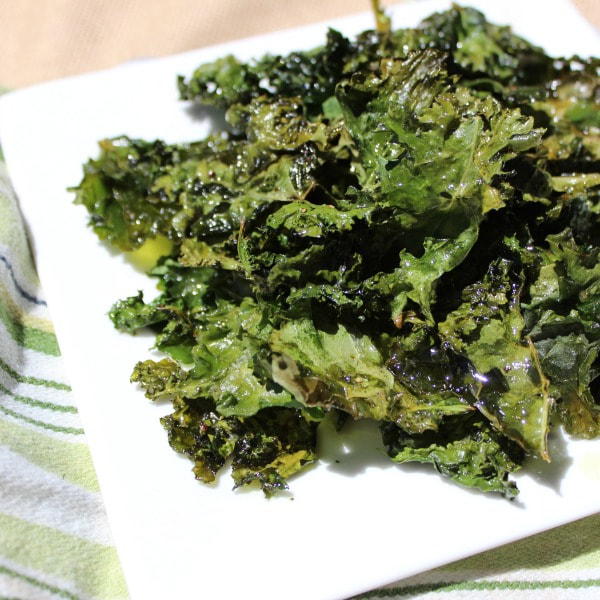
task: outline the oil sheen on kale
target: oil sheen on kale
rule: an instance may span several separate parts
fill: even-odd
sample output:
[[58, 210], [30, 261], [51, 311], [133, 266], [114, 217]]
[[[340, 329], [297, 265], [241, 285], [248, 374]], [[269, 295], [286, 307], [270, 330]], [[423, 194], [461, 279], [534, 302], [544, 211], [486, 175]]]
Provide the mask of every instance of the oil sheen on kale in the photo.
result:
[[392, 461], [427, 463], [455, 483], [512, 498], [519, 492], [511, 476], [526, 460], [550, 460], [548, 432], [561, 427], [574, 436], [593, 438], [600, 434], [600, 112], [599, 59], [555, 58], [472, 9], [455, 6], [410, 29], [391, 30], [388, 18], [376, 11], [377, 28], [350, 39], [331, 29], [321, 47], [284, 56], [269, 55], [246, 63], [227, 55], [177, 80], [181, 99], [224, 110], [227, 129], [183, 145], [121, 137], [101, 141], [99, 157], [88, 161], [75, 200], [87, 208], [94, 233], [126, 253], [156, 239], [169, 240], [170, 248], [147, 273], [157, 281], [159, 295], [147, 301], [140, 292], [115, 303], [109, 315], [117, 329], [131, 333], [146, 327], [154, 332], [160, 359], [138, 362], [131, 375], [149, 399], [170, 398], [174, 413], [162, 419], [171, 447], [192, 459], [195, 477], [209, 483], [230, 460], [235, 487], [258, 482], [267, 496], [286, 488], [288, 478], [318, 460], [316, 437], [322, 419], [368, 419], [380, 425], [382, 445]]

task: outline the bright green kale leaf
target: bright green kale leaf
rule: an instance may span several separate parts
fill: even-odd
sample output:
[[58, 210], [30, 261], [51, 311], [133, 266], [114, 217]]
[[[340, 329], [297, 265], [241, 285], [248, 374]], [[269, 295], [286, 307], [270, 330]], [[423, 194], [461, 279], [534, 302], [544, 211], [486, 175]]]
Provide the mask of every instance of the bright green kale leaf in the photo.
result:
[[114, 304], [109, 313], [110, 318], [117, 329], [131, 333], [143, 327], [147, 327], [167, 321], [169, 317], [168, 312], [161, 306], [160, 302], [156, 300], [150, 303], [145, 303], [143, 299], [143, 294], [140, 290], [137, 295], [121, 300]]
[[[150, 398], [175, 394], [188, 399], [210, 398], [222, 415], [250, 416], [267, 407], [280, 406], [300, 407], [290, 394], [274, 385], [270, 378], [269, 356], [264, 348], [270, 329], [269, 325], [261, 323], [262, 315], [251, 298], [245, 298], [239, 305], [223, 300], [217, 301], [213, 309], [206, 307], [178, 311], [157, 336], [157, 348], [170, 355], [178, 361], [188, 365], [187, 369], [175, 368], [178, 363], [148, 360], [136, 366], [132, 380], [140, 383]], [[142, 302], [139, 306], [141, 312], [145, 313], [145, 306]]]
[[393, 375], [385, 367], [382, 357], [371, 340], [363, 335], [354, 335], [340, 324], [331, 332], [320, 330], [308, 318], [285, 323], [280, 329], [273, 331], [268, 344], [274, 353], [274, 375], [279, 383], [293, 394], [301, 403], [311, 406], [335, 407], [351, 414], [354, 418], [393, 419], [397, 416], [397, 407], [406, 391], [396, 386]]
[[318, 329], [310, 319], [301, 319], [285, 323], [280, 329], [273, 331], [268, 344], [275, 355], [273, 372], [275, 380], [295, 396], [298, 401], [305, 405], [332, 408], [348, 413], [355, 419], [364, 418], [395, 422], [408, 432], [420, 432], [426, 429], [435, 429], [442, 418], [447, 415], [467, 412], [472, 408], [460, 396], [435, 393], [414, 393], [390, 370], [375, 342], [364, 334], [350, 331], [340, 323], [333, 331]]
[[[366, 172], [362, 185], [384, 196], [386, 201], [406, 212], [405, 225], [414, 227], [415, 217], [424, 220], [434, 211], [459, 222], [458, 227], [494, 208], [502, 206], [500, 190], [493, 187], [493, 179], [502, 172], [503, 163], [521, 152], [537, 146], [543, 132], [533, 128], [533, 119], [524, 116], [517, 110], [508, 110], [491, 97], [481, 100], [471, 95], [467, 89], [456, 86], [455, 80], [447, 74], [444, 55], [434, 51], [410, 54], [405, 60], [383, 60], [379, 72], [365, 76], [361, 74], [338, 85], [338, 99], [343, 109], [347, 127], [359, 147]], [[452, 223], [445, 227], [457, 229], [457, 225]]]

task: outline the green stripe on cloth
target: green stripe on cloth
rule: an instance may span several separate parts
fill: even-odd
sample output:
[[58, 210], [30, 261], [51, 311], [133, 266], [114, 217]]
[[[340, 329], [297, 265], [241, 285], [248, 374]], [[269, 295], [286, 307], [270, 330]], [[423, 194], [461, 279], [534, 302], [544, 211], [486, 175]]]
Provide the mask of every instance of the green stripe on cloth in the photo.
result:
[[17, 412], [0, 405], [0, 412], [15, 419], [43, 429], [60, 433], [65, 433], [75, 435], [83, 435], [84, 431], [80, 428], [66, 427], [52, 424], [28, 417]]
[[539, 580], [533, 581], [525, 580], [503, 581], [464, 581], [452, 583], [441, 583], [419, 584], [403, 587], [393, 587], [370, 592], [354, 597], [358, 599], [394, 598], [432, 592], [443, 592], [448, 593], [460, 591], [470, 592], [520, 590], [518, 591], [535, 590], [568, 589], [576, 589], [600, 587], [600, 579], [588, 579], [586, 580]]
[[[80, 597], [73, 594], [68, 591], [43, 582], [38, 579], [31, 577], [2, 565], [0, 565], [0, 574], [4, 574], [16, 579], [26, 582], [32, 586], [44, 591], [49, 592], [56, 596], [70, 600], [80, 600]], [[4, 597], [0, 597], [0, 600], [9, 600]]]
[[542, 570], [548, 574], [553, 573], [556, 579], [570, 579], [566, 571], [600, 569], [600, 513], [537, 534], [504, 546], [478, 554], [458, 562], [452, 563], [436, 570], [436, 579], [445, 581], [463, 579], [465, 573], [481, 573], [480, 577], [494, 577], [500, 574], [526, 570], [530, 572]]
[[[0, 547], [3, 555], [13, 566], [12, 570], [19, 576], [23, 576], [25, 571], [29, 569], [48, 574], [49, 578], [55, 577], [68, 582], [83, 596], [90, 596], [98, 600], [119, 599], [127, 598], [128, 594], [116, 550], [113, 546], [105, 546], [75, 537], [44, 526], [32, 524], [26, 521], [0, 514]], [[52, 586], [50, 582], [44, 582], [41, 576], [36, 576], [36, 580], [43, 584]], [[23, 544], [23, 540], [36, 540], [36, 544]], [[13, 565], [22, 565], [22, 570]]]
[[60, 356], [60, 352], [57, 340], [54, 334], [30, 327], [24, 325], [10, 314], [4, 302], [0, 300], [0, 319], [4, 324], [10, 335], [16, 343], [26, 348], [38, 351], [42, 353], [54, 356]]
[[71, 391], [71, 387], [67, 384], [45, 379], [22, 375], [13, 369], [0, 358], [0, 369], [4, 370], [11, 378], [20, 383], [24, 383], [32, 385], [41, 386], [63, 391]]
[[[426, 594], [430, 597], [446, 596], [454, 598], [470, 595], [479, 598], [486, 593], [495, 592], [547, 590], [556, 598], [565, 598], [557, 590], [569, 590], [569, 597], [600, 598], [600, 513], [470, 557], [409, 578], [390, 587], [356, 596], [362, 600], [385, 598], [421, 597]], [[581, 590], [577, 596], [571, 596], [576, 590]]]
[[99, 487], [93, 466], [88, 446], [82, 442], [70, 442], [54, 438], [50, 435], [21, 426], [16, 423], [0, 418], [0, 438], [3, 444], [32, 463], [47, 471], [57, 474], [62, 478], [92, 492], [99, 492]]
[[12, 392], [0, 384], [0, 393], [3, 393], [9, 396], [18, 402], [34, 407], [46, 409], [58, 412], [73, 413], [77, 413], [77, 409], [73, 406], [56, 404], [48, 401], [44, 401], [12, 393]]
[[[20, 478], [15, 488], [5, 486], [0, 493], [8, 493], [4, 510], [0, 515], [0, 596], [2, 600], [44, 597], [71, 600], [126, 600], [128, 593], [115, 547], [112, 543], [106, 516], [100, 510], [99, 487], [88, 447], [70, 396], [71, 386], [61, 382], [60, 351], [43, 297], [17, 201], [8, 177], [0, 149], [0, 373], [2, 380], [0, 387], [0, 441], [5, 456], [19, 465], [19, 470], [11, 472]], [[65, 528], [59, 508], [65, 503], [46, 503], [47, 481], [57, 482], [70, 506], [82, 507], [73, 517], [81, 520], [81, 528]], [[19, 394], [13, 392], [15, 384], [26, 384], [37, 388], [18, 388]], [[92, 515], [85, 512], [90, 502], [95, 508]], [[31, 495], [39, 492], [39, 501], [33, 501]], [[19, 507], [18, 516], [13, 516], [13, 507]]]

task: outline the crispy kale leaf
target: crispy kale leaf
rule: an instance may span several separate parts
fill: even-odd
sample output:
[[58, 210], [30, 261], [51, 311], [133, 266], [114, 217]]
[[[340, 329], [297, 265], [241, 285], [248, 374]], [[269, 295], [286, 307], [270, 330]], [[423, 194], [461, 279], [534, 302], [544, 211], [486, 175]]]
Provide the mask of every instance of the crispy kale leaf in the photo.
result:
[[527, 455], [550, 460], [547, 438], [553, 417], [574, 435], [592, 438], [600, 435], [600, 271], [598, 265], [600, 197], [599, 59], [555, 58], [472, 9], [454, 6], [411, 29], [392, 30], [384, 14], [376, 13], [377, 30], [364, 32], [352, 40], [331, 29], [322, 47], [244, 62], [226, 55], [177, 80], [182, 98], [223, 109], [228, 128], [204, 140], [176, 145], [120, 137], [102, 141], [100, 156], [87, 162], [75, 199], [90, 212], [90, 224], [100, 238], [127, 252], [157, 237], [170, 239], [171, 248], [148, 273], [158, 281], [158, 296], [146, 302], [141, 292], [116, 303], [109, 314], [116, 327], [127, 332], [150, 327], [165, 358], [137, 363], [132, 376], [150, 399], [171, 399], [175, 412], [162, 420], [173, 448], [193, 459], [196, 477], [209, 483], [230, 458], [236, 487], [258, 481], [267, 495], [286, 487], [286, 479], [316, 460], [316, 429], [327, 412], [379, 422], [385, 450], [394, 462], [424, 462], [461, 485], [514, 497], [518, 491], [510, 478]]
[[472, 375], [478, 384], [474, 404], [499, 430], [529, 451], [543, 458], [548, 458], [546, 442], [551, 404], [548, 388], [548, 382], [542, 370], [537, 350], [531, 341], [523, 336], [524, 320], [519, 309], [519, 297], [522, 292], [522, 284], [518, 275], [510, 272], [512, 265], [506, 261], [498, 261], [491, 265], [483, 280], [465, 288], [462, 294], [464, 301], [455, 311], [449, 313], [445, 321], [439, 323], [439, 330], [442, 341], [456, 352], [466, 357], [475, 370]]
[[317, 423], [304, 418], [296, 411], [289, 409], [266, 409], [251, 417], [226, 417], [220, 414], [209, 400], [204, 398], [195, 400], [175, 400], [174, 405], [175, 411], [160, 420], [168, 434], [169, 442], [173, 449], [190, 457], [194, 463], [193, 471], [197, 479], [207, 483], [213, 482], [228, 458], [232, 460], [234, 481], [236, 487], [258, 481], [267, 497], [287, 488], [286, 480], [291, 475], [315, 461], [316, 433]]
[[382, 437], [388, 453], [394, 462], [400, 463], [408, 462], [431, 463], [437, 471], [459, 484], [481, 490], [498, 492], [508, 498], [514, 498], [518, 493], [515, 483], [509, 480], [509, 475], [520, 468], [524, 454], [521, 448], [502, 435], [486, 420], [472, 415], [464, 417], [455, 417], [448, 419], [440, 429], [434, 433], [429, 431], [414, 435], [407, 435], [399, 426], [388, 422], [382, 425]]

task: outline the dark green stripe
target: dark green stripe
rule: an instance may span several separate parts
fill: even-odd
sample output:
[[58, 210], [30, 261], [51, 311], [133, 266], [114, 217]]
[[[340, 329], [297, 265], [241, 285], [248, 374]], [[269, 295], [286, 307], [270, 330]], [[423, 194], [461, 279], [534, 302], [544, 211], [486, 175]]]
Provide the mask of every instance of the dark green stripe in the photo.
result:
[[71, 387], [67, 384], [62, 383], [51, 380], [42, 379], [30, 376], [26, 376], [22, 375], [13, 369], [0, 358], [0, 368], [4, 370], [7, 374], [20, 383], [25, 383], [33, 385], [42, 386], [50, 388], [69, 392], [72, 391]]
[[34, 586], [64, 598], [71, 600], [80, 600], [79, 597], [66, 590], [56, 587], [8, 568], [4, 566], [0, 565], [0, 573], [3, 573], [26, 582]]
[[20, 282], [15, 273], [11, 261], [5, 256], [0, 254], [0, 262], [4, 263], [5, 266], [16, 290], [21, 297], [32, 303], [42, 306], [47, 306], [47, 304], [44, 300], [33, 295], [29, 293], [26, 289], [21, 286]]
[[36, 420], [11, 410], [0, 405], [0, 411], [19, 420], [41, 427], [45, 429], [63, 433], [67, 433], [75, 435], [81, 435], [84, 433], [83, 429], [78, 428], [64, 427]]
[[402, 587], [395, 587], [372, 591], [355, 597], [356, 599], [387, 598], [406, 596], [430, 592], [447, 593], [457, 591], [487, 591], [520, 590], [561, 589], [578, 589], [594, 587], [600, 587], [600, 579], [588, 579], [583, 580], [515, 581], [464, 581], [453, 583], [443, 583], [419, 584]]
[[77, 409], [73, 406], [68, 406], [56, 404], [46, 401], [37, 400], [32, 398], [15, 394], [0, 384], [0, 392], [7, 394], [15, 400], [24, 404], [40, 408], [52, 410], [58, 412], [73, 413], [77, 413]]
[[54, 334], [46, 332], [24, 325], [12, 317], [2, 302], [0, 302], [0, 318], [4, 323], [12, 338], [20, 345], [26, 348], [38, 351], [53, 356], [60, 356], [60, 352], [56, 338]]

